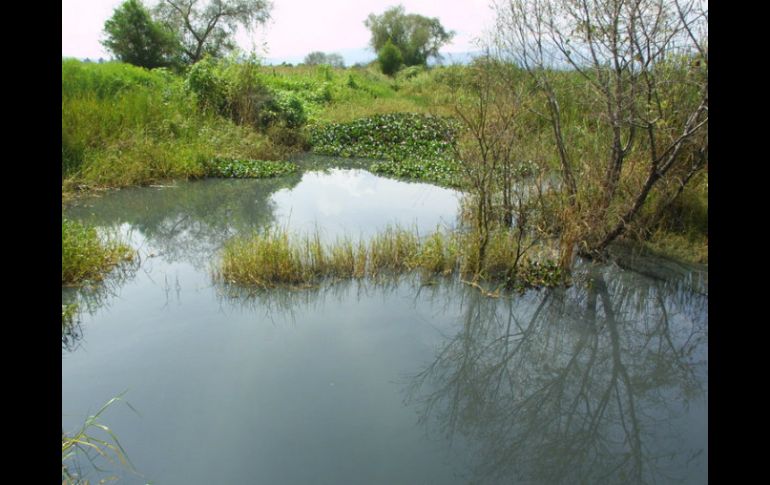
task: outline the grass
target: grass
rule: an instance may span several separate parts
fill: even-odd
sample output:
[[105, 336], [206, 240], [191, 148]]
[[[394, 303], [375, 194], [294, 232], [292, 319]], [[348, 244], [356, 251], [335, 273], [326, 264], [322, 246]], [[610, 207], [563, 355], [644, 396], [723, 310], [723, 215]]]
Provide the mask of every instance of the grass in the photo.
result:
[[[77, 465], [73, 463], [78, 454], [84, 454], [93, 465], [93, 460], [100, 457], [113, 464], [118, 464], [123, 467], [133, 470], [133, 466], [130, 462], [126, 453], [112, 430], [100, 421], [101, 415], [111, 406], [122, 399], [123, 394], [111, 399], [105, 404], [93, 415], [89, 416], [79, 430], [70, 434], [62, 433], [62, 484], [73, 485], [84, 485], [89, 483], [76, 471]], [[99, 438], [94, 434], [100, 431], [107, 434], [107, 438]]]
[[476, 275], [472, 238], [455, 233], [445, 233], [438, 229], [425, 237], [420, 237], [417, 231], [394, 226], [390, 226], [368, 240], [355, 242], [348, 238], [339, 238], [334, 243], [323, 244], [318, 233], [302, 237], [289, 234], [288, 230], [271, 227], [246, 236], [236, 237], [226, 242], [214, 273], [216, 279], [225, 283], [258, 287], [264, 289], [279, 287], [311, 287], [327, 279], [374, 278], [418, 271], [424, 277], [457, 274], [477, 280], [498, 281], [510, 287], [522, 289], [533, 286], [553, 286], [563, 283], [563, 275], [554, 262], [541, 254], [536, 261], [525, 258], [519, 268], [511, 268], [512, 259], [508, 256], [513, 235], [500, 231], [481, 267], [482, 271]]
[[[134, 251], [126, 245], [112, 238], [103, 237], [98, 234], [95, 228], [72, 220], [62, 219], [62, 285], [74, 285], [81, 284], [87, 281], [99, 281], [103, 279], [106, 273], [122, 261], [131, 260], [134, 256]], [[65, 312], [63, 308], [63, 323], [65, 318]]]

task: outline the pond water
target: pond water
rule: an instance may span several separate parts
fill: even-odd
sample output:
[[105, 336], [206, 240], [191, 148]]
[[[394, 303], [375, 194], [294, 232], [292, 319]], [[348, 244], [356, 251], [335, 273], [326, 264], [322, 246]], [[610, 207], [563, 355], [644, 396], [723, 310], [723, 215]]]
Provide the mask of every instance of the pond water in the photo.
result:
[[537, 291], [494, 300], [454, 280], [423, 282], [417, 278], [343, 283], [302, 291], [275, 291], [236, 295], [213, 282], [210, 272], [221, 244], [233, 235], [275, 223], [300, 233], [318, 229], [327, 240], [342, 234], [366, 237], [392, 223], [417, 228], [422, 233], [456, 224], [459, 194], [450, 190], [378, 177], [362, 170], [337, 169], [268, 180], [204, 180], [165, 187], [125, 189], [69, 206], [65, 215], [122, 233], [139, 252], [140, 258], [95, 290], [63, 290], [63, 301], [79, 300], [83, 309], [76, 331], [62, 340], [62, 422], [64, 431], [73, 431], [105, 402], [125, 391], [125, 402], [112, 405], [101, 418], [115, 433], [138, 473], [124, 473], [114, 466], [101, 475], [82, 456], [78, 463], [89, 479], [119, 474], [123, 484], [247, 484], [685, 483], [707, 483], [708, 297], [692, 271], [681, 268], [656, 278], [612, 266], [580, 266], [580, 283], [566, 290]]

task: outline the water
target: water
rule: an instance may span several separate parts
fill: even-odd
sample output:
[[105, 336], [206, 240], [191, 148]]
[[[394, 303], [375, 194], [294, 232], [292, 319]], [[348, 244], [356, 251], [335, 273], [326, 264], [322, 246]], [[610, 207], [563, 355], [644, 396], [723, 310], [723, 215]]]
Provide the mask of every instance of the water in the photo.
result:
[[393, 281], [344, 283], [305, 291], [275, 291], [236, 296], [213, 282], [209, 273], [217, 251], [228, 237], [273, 223], [301, 232], [318, 228], [327, 240], [343, 234], [366, 237], [392, 223], [416, 227], [422, 233], [456, 224], [458, 193], [428, 185], [393, 181], [359, 170], [332, 170], [270, 180], [238, 181], [211, 180], [113, 192], [70, 208], [66, 215], [120, 231], [139, 249], [140, 261], [116, 274], [100, 289], [88, 292], [63, 291], [63, 300], [79, 298], [85, 308], [76, 334], [68, 338], [62, 353], [62, 428], [75, 430], [87, 415], [121, 392], [138, 413], [118, 402], [101, 417], [118, 438], [139, 473], [122, 473], [114, 466], [102, 476], [83, 459], [79, 462], [89, 478], [119, 474], [122, 483], [187, 484], [282, 484], [647, 483], [707, 483], [707, 292], [693, 290], [692, 273], [682, 272], [661, 280], [613, 267], [583, 267], [581, 282], [568, 290], [536, 291], [512, 298], [491, 299], [458, 282], [442, 280], [425, 286], [417, 277]]

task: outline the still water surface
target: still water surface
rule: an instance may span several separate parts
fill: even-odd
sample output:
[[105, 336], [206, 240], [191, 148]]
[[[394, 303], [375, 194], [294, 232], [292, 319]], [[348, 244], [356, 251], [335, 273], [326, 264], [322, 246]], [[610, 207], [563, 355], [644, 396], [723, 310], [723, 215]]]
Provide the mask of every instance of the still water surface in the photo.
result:
[[[616, 267], [581, 267], [582, 282], [567, 290], [535, 291], [505, 299], [485, 299], [475, 290], [454, 281], [351, 282], [304, 291], [275, 291], [236, 296], [210, 279], [217, 251], [228, 237], [273, 223], [301, 233], [318, 229], [327, 240], [342, 234], [366, 237], [394, 222], [423, 232], [455, 225], [460, 195], [451, 190], [381, 178], [361, 170], [335, 170], [268, 180], [206, 180], [159, 188], [126, 189], [77, 203], [66, 215], [121, 232], [139, 249], [140, 261], [116, 274], [99, 291], [62, 291], [64, 301], [79, 299], [84, 309], [77, 332], [62, 341], [62, 422], [65, 431], [75, 430], [87, 415], [121, 392], [137, 412], [117, 402], [101, 418], [115, 432], [139, 474], [121, 474], [121, 483], [188, 484], [236, 484], [707, 483], [707, 292], [694, 283], [693, 272], [675, 271], [658, 280]], [[101, 476], [84, 460], [81, 466], [91, 479]]]

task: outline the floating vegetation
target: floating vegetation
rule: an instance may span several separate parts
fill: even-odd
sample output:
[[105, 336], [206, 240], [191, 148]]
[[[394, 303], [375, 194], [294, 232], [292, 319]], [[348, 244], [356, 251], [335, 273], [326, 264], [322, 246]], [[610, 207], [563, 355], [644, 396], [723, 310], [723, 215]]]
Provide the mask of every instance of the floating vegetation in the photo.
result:
[[216, 158], [207, 164], [207, 176], [211, 177], [232, 178], [266, 178], [279, 176], [296, 172], [298, 166], [292, 162], [278, 161], [252, 160]]
[[361, 157], [379, 160], [371, 165], [370, 170], [377, 173], [398, 177], [429, 181], [450, 186], [457, 186], [461, 185], [459, 165], [453, 158], [453, 144], [459, 129], [459, 124], [451, 118], [430, 116], [408, 113], [393, 113], [362, 118], [346, 123], [333, 123], [315, 128], [311, 131], [310, 140], [315, 153], [327, 155], [347, 157]]

